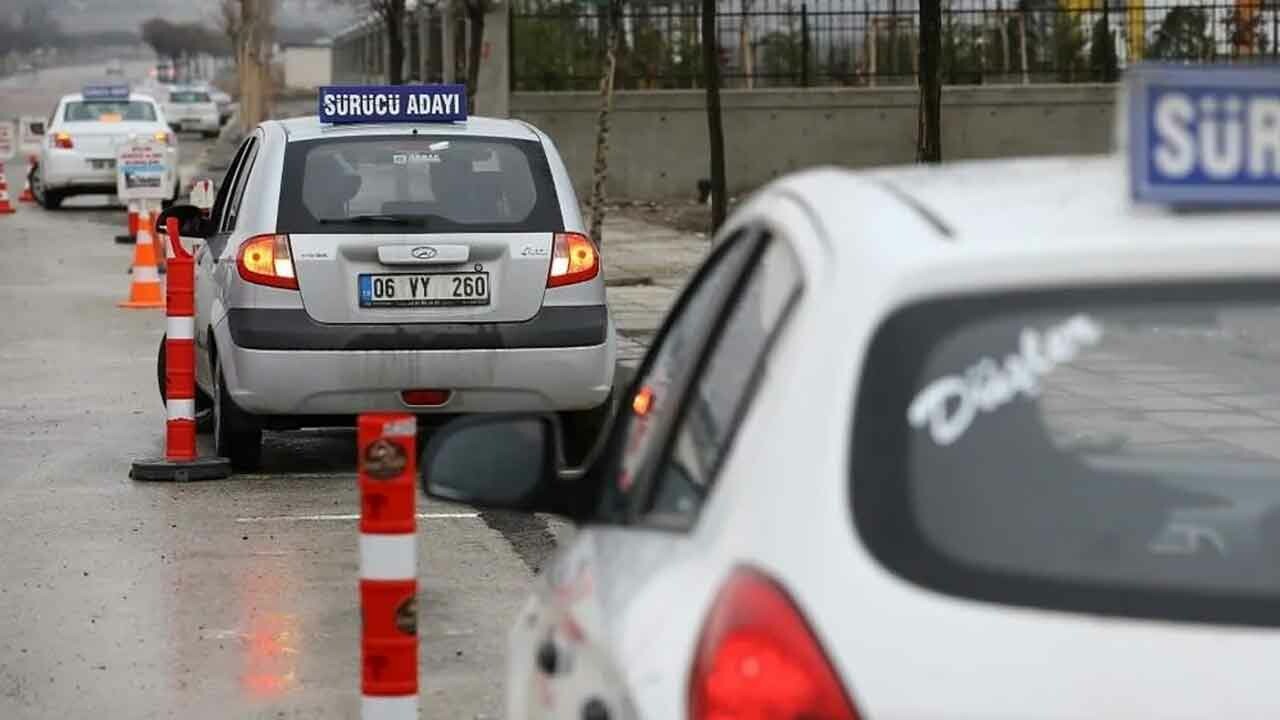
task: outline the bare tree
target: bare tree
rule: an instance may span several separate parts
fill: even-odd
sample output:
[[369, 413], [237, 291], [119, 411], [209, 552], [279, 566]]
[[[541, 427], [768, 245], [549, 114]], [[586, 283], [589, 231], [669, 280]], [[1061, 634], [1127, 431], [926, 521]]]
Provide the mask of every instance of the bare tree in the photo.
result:
[[274, 9], [275, 0], [240, 0], [240, 24], [242, 41], [237, 55], [238, 59], [240, 87], [240, 119], [243, 130], [248, 133], [258, 124], [270, 116], [270, 77], [271, 48], [273, 43]]
[[485, 17], [494, 7], [493, 0], [459, 0], [469, 25], [469, 32], [467, 62], [468, 109], [474, 109], [479, 75], [479, 67], [481, 59], [485, 21]]
[[218, 10], [217, 25], [227, 39], [232, 49], [232, 53], [238, 63], [240, 58], [239, 52], [241, 37], [241, 19], [240, 0], [220, 0]]
[[608, 0], [608, 28], [604, 61], [600, 84], [601, 103], [597, 123], [594, 169], [590, 209], [590, 236], [599, 244], [603, 245], [603, 227], [606, 196], [605, 189], [608, 173], [607, 155], [608, 151], [609, 116], [612, 108], [616, 74], [619, 37], [622, 20], [622, 0]]
[[333, 0], [339, 4], [352, 5], [359, 9], [366, 9], [381, 21], [387, 49], [387, 83], [394, 85], [404, 84], [405, 44], [405, 25], [408, 15], [407, 0]]
[[720, 96], [719, 49], [716, 30], [717, 0], [702, 0], [702, 24], [701, 33], [710, 151], [711, 193], [712, 214], [710, 231], [713, 235], [722, 225], [726, 216], [726, 186], [723, 129]]
[[920, 35], [918, 71], [919, 75], [920, 97], [918, 112], [917, 162], [941, 163], [941, 134], [940, 130], [941, 94], [940, 60], [941, 56], [941, 9], [940, 0], [920, 0], [919, 9]]

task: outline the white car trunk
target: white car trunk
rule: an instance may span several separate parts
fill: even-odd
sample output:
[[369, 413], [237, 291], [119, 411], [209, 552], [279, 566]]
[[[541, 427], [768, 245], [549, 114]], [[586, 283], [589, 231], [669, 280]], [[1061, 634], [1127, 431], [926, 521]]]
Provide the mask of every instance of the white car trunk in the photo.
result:
[[87, 158], [115, 158], [117, 146], [127, 140], [130, 135], [151, 136], [160, 129], [155, 122], [122, 122], [109, 124], [95, 123], [87, 123], [80, 127], [75, 123], [68, 123], [62, 130], [71, 135], [74, 148]]
[[[322, 323], [397, 323], [522, 322], [535, 316], [541, 306], [550, 267], [552, 233], [451, 234], [292, 234], [290, 244], [304, 307], [311, 318]], [[415, 291], [429, 282], [443, 281], [445, 297], [433, 296], [429, 305], [391, 305], [408, 300], [403, 292], [410, 281], [407, 276], [398, 297], [383, 300], [380, 307], [361, 306], [361, 275], [379, 278], [395, 275], [411, 276]], [[454, 277], [475, 277], [483, 272], [487, 298], [454, 299]]]

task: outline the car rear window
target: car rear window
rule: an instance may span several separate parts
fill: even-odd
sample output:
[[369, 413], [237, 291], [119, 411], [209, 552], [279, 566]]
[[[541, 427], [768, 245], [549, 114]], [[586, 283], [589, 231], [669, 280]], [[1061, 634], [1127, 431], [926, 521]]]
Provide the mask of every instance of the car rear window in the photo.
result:
[[155, 108], [151, 103], [143, 101], [105, 100], [94, 100], [92, 101], [76, 101], [68, 102], [65, 107], [63, 120], [67, 122], [131, 121], [147, 122], [156, 120]]
[[881, 562], [910, 579], [942, 591], [999, 602], [1108, 614], [1266, 625], [1280, 624], [1273, 605], [1280, 596], [1280, 294], [1275, 283], [1074, 290], [953, 298], [914, 305], [891, 316], [874, 336], [860, 384], [852, 452], [853, 509], [859, 534]]
[[189, 91], [182, 91], [180, 92], [172, 92], [170, 95], [170, 101], [174, 103], [212, 103], [211, 96], [205, 92]]
[[289, 143], [285, 159], [284, 176], [298, 181], [282, 183], [278, 228], [281, 233], [526, 232], [555, 232], [564, 228], [550, 168], [540, 142], [497, 138], [417, 135], [399, 136], [330, 138]]

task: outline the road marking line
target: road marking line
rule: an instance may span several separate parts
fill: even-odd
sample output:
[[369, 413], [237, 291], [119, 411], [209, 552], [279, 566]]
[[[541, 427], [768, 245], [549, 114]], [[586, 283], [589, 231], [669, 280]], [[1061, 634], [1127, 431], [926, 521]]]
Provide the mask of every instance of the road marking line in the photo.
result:
[[[265, 516], [236, 518], [236, 523], [250, 523], [280, 521], [350, 521], [360, 519], [359, 514], [319, 514], [315, 515], [281, 516]], [[456, 513], [416, 513], [416, 519], [470, 519], [480, 517], [478, 512], [458, 512]]]

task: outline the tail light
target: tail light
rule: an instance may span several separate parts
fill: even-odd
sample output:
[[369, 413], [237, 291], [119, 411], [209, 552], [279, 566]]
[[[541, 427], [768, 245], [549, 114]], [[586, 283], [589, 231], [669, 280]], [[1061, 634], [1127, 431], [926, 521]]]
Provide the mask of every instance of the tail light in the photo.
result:
[[577, 233], [556, 233], [554, 237], [551, 267], [547, 283], [547, 287], [557, 287], [587, 281], [597, 276], [599, 272], [599, 254], [593, 242], [587, 236]]
[[74, 145], [70, 134], [65, 132], [57, 132], [52, 136], [51, 141], [53, 147], [60, 149], [73, 149]]
[[855, 720], [859, 717], [809, 626], [783, 589], [773, 580], [751, 569], [738, 569], [721, 590], [710, 613], [699, 642], [689, 686], [689, 716], [691, 720]]
[[157, 131], [154, 135], [154, 139], [167, 145], [172, 146], [174, 139], [172, 133], [164, 131]]
[[451, 391], [447, 390], [431, 389], [417, 389], [413, 390], [406, 390], [401, 393], [402, 399], [407, 405], [418, 406], [439, 406], [447, 403], [451, 395]]
[[248, 239], [240, 248], [237, 259], [237, 268], [241, 278], [251, 283], [287, 289], [298, 290], [298, 285], [292, 260], [288, 235], [259, 235]]

